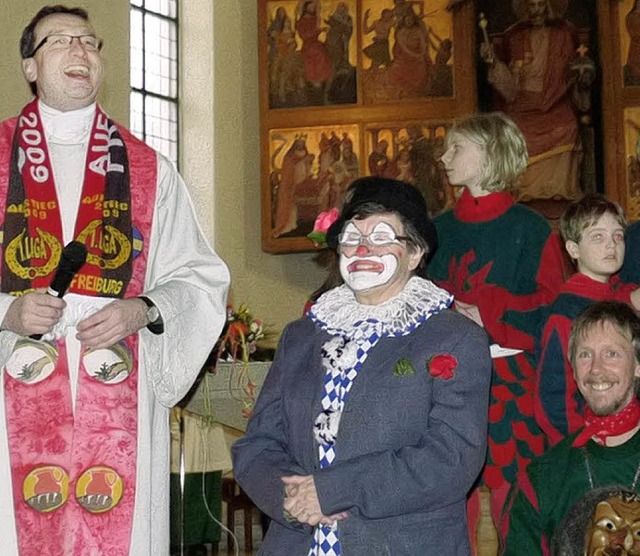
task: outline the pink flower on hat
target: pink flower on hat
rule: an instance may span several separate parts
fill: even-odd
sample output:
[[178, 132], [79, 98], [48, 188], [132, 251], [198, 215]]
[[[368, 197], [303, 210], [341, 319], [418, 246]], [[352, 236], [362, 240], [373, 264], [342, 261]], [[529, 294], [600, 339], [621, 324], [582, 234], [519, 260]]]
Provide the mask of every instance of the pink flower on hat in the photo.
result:
[[326, 233], [331, 226], [338, 218], [340, 213], [337, 207], [330, 210], [321, 212], [317, 217], [315, 221], [313, 231], [306, 236], [313, 241], [318, 246], [326, 246]]
[[338, 208], [333, 208], [330, 210], [321, 212], [316, 219], [314, 225], [314, 231], [322, 232], [326, 233], [332, 224], [336, 221], [339, 216], [339, 212]]

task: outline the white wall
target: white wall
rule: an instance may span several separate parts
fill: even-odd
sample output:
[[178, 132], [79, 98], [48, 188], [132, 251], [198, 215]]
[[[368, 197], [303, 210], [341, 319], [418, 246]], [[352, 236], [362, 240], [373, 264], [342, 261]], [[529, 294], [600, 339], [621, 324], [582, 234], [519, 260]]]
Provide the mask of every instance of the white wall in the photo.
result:
[[[257, 0], [189, 0], [183, 2], [183, 91], [185, 103], [182, 114], [183, 129], [189, 131], [183, 137], [184, 143], [183, 172], [189, 183], [193, 183], [202, 210], [210, 210], [206, 226], [214, 231], [216, 249], [230, 266], [232, 277], [232, 300], [235, 305], [247, 303], [254, 315], [272, 324], [278, 332], [288, 322], [299, 317], [307, 297], [324, 279], [323, 273], [311, 260], [311, 254], [273, 255], [262, 252], [260, 245], [260, 156], [258, 98], [258, 59]], [[212, 201], [210, 191], [216, 191]]]

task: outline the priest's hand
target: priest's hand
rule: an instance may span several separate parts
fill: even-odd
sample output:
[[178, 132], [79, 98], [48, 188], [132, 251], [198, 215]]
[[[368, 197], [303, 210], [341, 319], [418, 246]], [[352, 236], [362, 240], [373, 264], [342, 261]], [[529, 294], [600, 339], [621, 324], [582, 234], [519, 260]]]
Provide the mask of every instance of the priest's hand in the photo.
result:
[[292, 476], [282, 477], [282, 480], [285, 485], [285, 496], [284, 505], [285, 517], [289, 517], [293, 518], [299, 522], [313, 526], [320, 524], [329, 525], [335, 521], [341, 519], [348, 517], [348, 513], [346, 512], [325, 516], [322, 512], [316, 490], [313, 475], [307, 476]]
[[119, 299], [107, 305], [89, 317], [77, 324], [77, 333], [76, 337], [84, 346], [92, 348], [102, 348], [107, 347], [136, 332], [147, 325], [147, 306], [141, 299], [137, 298]]
[[0, 326], [0, 330], [8, 330], [22, 336], [41, 335], [50, 332], [62, 316], [66, 304], [63, 300], [48, 294], [42, 289], [17, 297], [11, 303]]

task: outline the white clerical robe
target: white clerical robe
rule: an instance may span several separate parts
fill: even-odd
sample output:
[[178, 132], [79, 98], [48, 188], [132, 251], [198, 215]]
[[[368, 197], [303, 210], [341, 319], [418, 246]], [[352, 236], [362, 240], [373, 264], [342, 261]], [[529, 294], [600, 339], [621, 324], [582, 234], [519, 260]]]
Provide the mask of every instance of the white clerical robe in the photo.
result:
[[[145, 328], [139, 332], [140, 340], [136, 495], [130, 551], [131, 556], [158, 556], [169, 553], [169, 450], [170, 444], [169, 411], [189, 390], [221, 330], [226, 317], [226, 297], [229, 281], [228, 268], [212, 250], [198, 225], [186, 186], [171, 162], [158, 154], [158, 182], [144, 292], [160, 310], [164, 323], [164, 334], [154, 335]], [[83, 177], [86, 153], [95, 105], [75, 112], [60, 113], [40, 103], [62, 214], [64, 245], [72, 240]], [[0, 473], [4, 482], [0, 492], [0, 521], [3, 533], [0, 537], [0, 555], [11, 556], [18, 554], [13, 505], [5, 413], [4, 376], [0, 388]], [[75, 338], [76, 331], [71, 321], [66, 331], [73, 400], [75, 399], [80, 344]], [[3, 368], [19, 336], [3, 330], [0, 334], [0, 363]], [[70, 295], [64, 297], [68, 304], [64, 319], [76, 303], [95, 303], [95, 311], [111, 300]], [[0, 323], [14, 297], [0, 293]]]

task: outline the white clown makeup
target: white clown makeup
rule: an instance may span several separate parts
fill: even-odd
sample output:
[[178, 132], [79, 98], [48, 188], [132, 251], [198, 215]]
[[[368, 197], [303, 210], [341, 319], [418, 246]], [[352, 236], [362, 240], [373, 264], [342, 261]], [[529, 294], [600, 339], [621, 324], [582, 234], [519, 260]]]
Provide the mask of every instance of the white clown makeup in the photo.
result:
[[387, 243], [378, 243], [386, 233], [393, 238], [402, 237], [402, 225], [398, 215], [391, 213], [375, 214], [363, 219], [348, 222], [343, 229], [343, 234], [353, 234], [360, 237], [357, 244], [340, 243], [340, 272], [347, 286], [354, 291], [358, 301], [368, 304], [381, 303], [398, 294], [403, 289], [423, 255], [422, 250], [408, 248], [404, 239], [394, 239]]
[[342, 277], [350, 288], [354, 291], [361, 291], [386, 284], [394, 274], [397, 268], [398, 264], [397, 258], [391, 254], [380, 256], [373, 256], [359, 257], [357, 254], [352, 257], [347, 257], [343, 254], [340, 258], [340, 269]]

